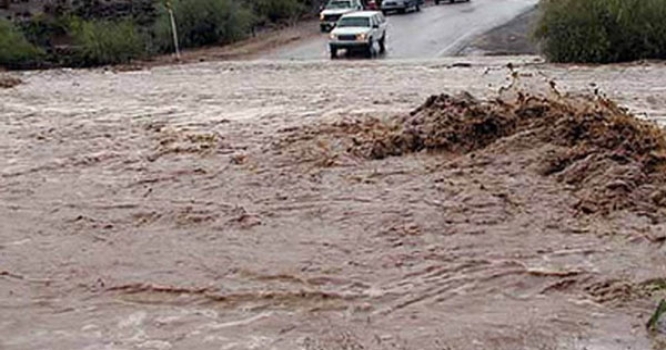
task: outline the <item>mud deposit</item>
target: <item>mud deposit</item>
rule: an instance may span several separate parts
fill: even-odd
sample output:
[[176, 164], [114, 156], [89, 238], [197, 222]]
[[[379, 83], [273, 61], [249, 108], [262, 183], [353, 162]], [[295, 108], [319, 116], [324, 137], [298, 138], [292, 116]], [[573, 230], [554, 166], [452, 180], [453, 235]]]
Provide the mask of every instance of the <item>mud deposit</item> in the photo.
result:
[[[659, 335], [648, 334], [645, 325], [664, 293], [666, 225], [664, 219], [663, 132], [655, 125], [635, 119], [623, 107], [657, 120], [663, 113], [664, 65], [609, 66], [601, 68], [536, 65], [512, 58], [521, 87], [513, 86], [506, 60], [481, 60], [458, 66], [456, 61], [369, 63], [207, 63], [119, 73], [101, 71], [58, 71], [22, 73], [23, 84], [0, 91], [0, 349], [406, 349], [410, 350], [523, 349], [659, 349]], [[544, 88], [544, 78], [557, 81], [558, 90]]]
[[8, 76], [0, 75], [0, 89], [7, 89], [12, 88], [22, 83], [23, 82], [19, 79], [11, 76]]
[[456, 154], [466, 154], [478, 150], [480, 155], [488, 157], [509, 154], [520, 154], [525, 148], [536, 150], [534, 159], [523, 162], [526, 168], [536, 168], [537, 172], [547, 176], [555, 176], [561, 181], [573, 186], [581, 200], [574, 206], [587, 214], [625, 209], [634, 209], [641, 213], [656, 213], [665, 202], [666, 135], [658, 125], [634, 117], [608, 99], [601, 97], [563, 97], [554, 89], [553, 97], [533, 96], [526, 92], [516, 91], [517, 97], [508, 99], [499, 97], [491, 101], [478, 101], [467, 93], [455, 98], [448, 95], [431, 96], [423, 105], [406, 117], [397, 118], [397, 129], [385, 133], [386, 127], [379, 127], [380, 133], [375, 132], [364, 153], [370, 158], [378, 159], [423, 151], [438, 151]]

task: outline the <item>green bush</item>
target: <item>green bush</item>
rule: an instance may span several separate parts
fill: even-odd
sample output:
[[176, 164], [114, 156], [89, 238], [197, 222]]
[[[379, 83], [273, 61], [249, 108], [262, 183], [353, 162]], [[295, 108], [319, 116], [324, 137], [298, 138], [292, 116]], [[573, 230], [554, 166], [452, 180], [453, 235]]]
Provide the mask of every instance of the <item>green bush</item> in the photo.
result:
[[26, 21], [17, 22], [17, 26], [29, 42], [39, 47], [52, 47], [52, 39], [59, 36], [61, 37], [67, 35], [68, 26], [68, 22], [41, 14]]
[[[173, 10], [176, 21], [180, 44], [183, 48], [217, 44], [227, 44], [244, 38], [248, 33], [253, 21], [253, 14], [236, 0], [174, 0], [173, 5]], [[155, 27], [155, 44], [158, 50], [164, 52], [173, 52], [173, 42], [169, 15], [166, 9], [162, 8]]]
[[575, 62], [606, 63], [628, 61], [643, 59], [666, 59], [666, 0], [544, 0], [541, 4], [541, 17], [535, 35], [540, 42], [543, 52], [552, 62]]
[[253, 8], [256, 14], [259, 18], [266, 19], [271, 22], [279, 22], [287, 20], [292, 20], [303, 14], [305, 7], [303, 3], [296, 0], [253, 0]]
[[19, 30], [10, 22], [0, 18], [0, 66], [4, 66], [10, 68], [21, 68], [32, 67], [38, 64], [44, 52], [29, 42]]
[[30, 43], [14, 25], [12, 22], [0, 18], [0, 66], [4, 66], [10, 68], [29, 68], [38, 65], [41, 58], [44, 54], [42, 50]]
[[132, 59], [140, 57], [145, 53], [145, 41], [143, 37], [136, 28], [131, 21], [126, 20], [114, 22], [115, 21], [86, 21], [78, 19], [73, 19], [70, 25], [70, 35], [72, 36], [75, 46], [75, 56], [73, 64], [85, 66], [124, 63], [128, 62]]

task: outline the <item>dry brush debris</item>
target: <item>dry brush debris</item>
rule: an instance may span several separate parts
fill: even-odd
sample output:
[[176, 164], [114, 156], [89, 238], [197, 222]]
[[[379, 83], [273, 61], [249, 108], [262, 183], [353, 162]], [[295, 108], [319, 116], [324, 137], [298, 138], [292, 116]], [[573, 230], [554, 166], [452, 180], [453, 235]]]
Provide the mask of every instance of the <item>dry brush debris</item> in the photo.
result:
[[19, 85], [23, 83], [24, 82], [20, 79], [12, 76], [4, 75], [0, 75], [0, 88], [5, 89], [13, 88], [14, 87]]
[[[407, 115], [384, 120], [374, 119], [346, 121], [318, 127], [314, 130], [300, 130], [308, 135], [305, 139], [341, 144], [343, 152], [369, 159], [378, 159], [418, 152], [442, 152], [460, 155], [478, 151], [491, 156], [495, 153], [510, 153], [527, 148], [548, 150], [539, 156], [537, 167], [541, 175], [551, 177], [572, 187], [580, 200], [574, 208], [584, 214], [600, 213], [606, 214], [612, 211], [626, 209], [652, 214], [666, 204], [666, 133], [655, 124], [636, 118], [614, 102], [602, 97], [565, 96], [547, 97], [518, 93], [511, 99], [478, 100], [469, 94], [463, 93], [457, 96], [443, 95], [430, 96], [425, 103]], [[490, 145], [511, 138], [508, 148], [495, 149]]]

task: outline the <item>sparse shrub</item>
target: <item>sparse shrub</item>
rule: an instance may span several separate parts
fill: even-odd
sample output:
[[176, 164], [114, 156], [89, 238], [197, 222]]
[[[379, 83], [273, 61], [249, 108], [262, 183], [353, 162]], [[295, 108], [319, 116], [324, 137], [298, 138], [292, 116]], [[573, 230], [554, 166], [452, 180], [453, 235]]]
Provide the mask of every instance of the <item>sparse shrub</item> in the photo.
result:
[[[181, 47], [185, 48], [216, 44], [227, 44], [241, 39], [247, 35], [254, 19], [251, 12], [237, 1], [233, 0], [175, 0], [173, 4], [173, 9], [176, 20]], [[166, 52], [173, 50], [172, 34], [169, 16], [167, 10], [162, 7], [155, 29], [155, 43], [159, 51]]]
[[259, 18], [267, 20], [271, 22], [277, 22], [290, 21], [303, 14], [305, 7], [301, 1], [293, 0], [253, 0], [252, 2], [254, 11]]
[[74, 19], [71, 23], [71, 35], [76, 46], [75, 51], [74, 65], [80, 65], [85, 66], [124, 63], [128, 62], [132, 59], [142, 56], [145, 52], [145, 41], [131, 21], [126, 20], [120, 21], [86, 21], [79, 19]]
[[44, 53], [42, 50], [30, 43], [18, 29], [9, 21], [0, 18], [0, 66], [4, 66], [10, 68], [20, 68], [31, 67], [37, 64]]
[[65, 16], [57, 18], [41, 14], [31, 18], [30, 20], [17, 23], [17, 26], [29, 42], [39, 47], [52, 47], [54, 38], [67, 36], [70, 23], [70, 17]]
[[156, 11], [157, 5], [163, 0], [133, 0], [129, 1], [75, 0], [71, 0], [70, 14], [85, 20], [113, 20], [132, 19], [134, 23], [140, 26], [150, 26], [154, 23], [156, 16]]
[[544, 0], [541, 4], [541, 17], [535, 35], [540, 42], [544, 53], [552, 62], [576, 62], [605, 63], [627, 61], [642, 59], [666, 59], [666, 0]]

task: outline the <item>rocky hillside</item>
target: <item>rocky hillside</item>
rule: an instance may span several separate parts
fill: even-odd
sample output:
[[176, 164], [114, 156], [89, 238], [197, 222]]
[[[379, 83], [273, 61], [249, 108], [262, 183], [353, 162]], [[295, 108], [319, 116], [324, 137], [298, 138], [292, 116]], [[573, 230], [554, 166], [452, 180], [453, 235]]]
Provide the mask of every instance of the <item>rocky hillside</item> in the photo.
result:
[[113, 18], [131, 15], [137, 16], [139, 14], [154, 14], [155, 11], [154, 6], [155, 1], [151, 0], [107, 0], [103, 1], [95, 0], [0, 0], [0, 17], [13, 20], [26, 20], [40, 14], [55, 15], [70, 12], [85, 18]]

